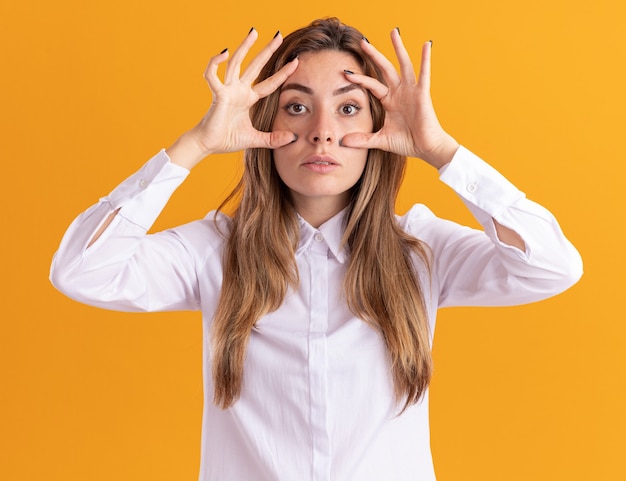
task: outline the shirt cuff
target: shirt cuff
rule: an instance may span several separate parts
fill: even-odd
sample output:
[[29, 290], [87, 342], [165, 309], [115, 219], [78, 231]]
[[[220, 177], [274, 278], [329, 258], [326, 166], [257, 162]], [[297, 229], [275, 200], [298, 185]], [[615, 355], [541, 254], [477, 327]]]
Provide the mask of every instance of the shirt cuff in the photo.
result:
[[455, 154], [451, 162], [440, 170], [440, 180], [450, 187], [469, 205], [478, 207], [482, 211], [495, 218], [505, 209], [518, 200], [526, 195], [518, 189], [496, 170], [466, 148], [461, 145]]
[[176, 189], [186, 178], [189, 174], [189, 170], [171, 162], [166, 152], [163, 149], [142, 166], [140, 170], [125, 180], [108, 195], [100, 200], [112, 204], [113, 210], [120, 208], [119, 215], [140, 226], [146, 230], [150, 228]]

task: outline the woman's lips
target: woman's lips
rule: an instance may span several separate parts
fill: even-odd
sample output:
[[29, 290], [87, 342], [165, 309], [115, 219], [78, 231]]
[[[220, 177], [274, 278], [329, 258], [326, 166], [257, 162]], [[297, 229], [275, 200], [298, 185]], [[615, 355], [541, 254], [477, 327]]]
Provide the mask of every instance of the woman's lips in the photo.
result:
[[305, 161], [301, 166], [314, 172], [321, 173], [327, 173], [333, 171], [341, 166], [331, 156], [325, 155], [314, 155], [305, 160]]

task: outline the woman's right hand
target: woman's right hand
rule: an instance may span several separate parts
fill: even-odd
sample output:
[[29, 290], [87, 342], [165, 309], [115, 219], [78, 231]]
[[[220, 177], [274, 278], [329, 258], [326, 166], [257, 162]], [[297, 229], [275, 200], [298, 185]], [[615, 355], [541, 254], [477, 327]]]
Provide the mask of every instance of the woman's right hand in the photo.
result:
[[190, 169], [208, 155], [216, 153], [223, 153], [239, 151], [251, 148], [269, 148], [274, 149], [288, 144], [294, 140], [296, 134], [286, 131], [262, 132], [254, 128], [251, 122], [249, 112], [251, 107], [259, 100], [269, 95], [281, 86], [284, 82], [295, 70], [298, 64], [297, 58], [287, 64], [273, 75], [256, 85], [252, 85], [262, 68], [282, 42], [282, 37], [279, 32], [250, 63], [244, 72], [240, 75], [242, 61], [258, 37], [256, 29], [252, 29], [227, 64], [223, 83], [217, 75], [218, 66], [230, 57], [227, 49], [210, 60], [204, 76], [208, 83], [212, 94], [212, 103], [208, 112], [195, 127], [181, 136], [167, 151], [172, 162]]

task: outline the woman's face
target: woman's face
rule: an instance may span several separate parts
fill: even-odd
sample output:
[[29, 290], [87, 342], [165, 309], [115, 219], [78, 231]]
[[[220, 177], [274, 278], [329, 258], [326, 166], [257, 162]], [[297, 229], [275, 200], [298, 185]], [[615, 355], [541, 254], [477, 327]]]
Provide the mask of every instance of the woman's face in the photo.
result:
[[339, 144], [344, 135], [353, 132], [372, 132], [373, 124], [367, 92], [345, 79], [344, 69], [359, 73], [363, 72], [357, 61], [348, 53], [329, 50], [299, 55], [299, 66], [283, 85], [280, 92], [278, 108], [272, 130], [286, 130], [298, 134], [298, 140], [273, 152], [274, 164], [280, 177], [290, 190], [295, 207], [304, 218], [308, 220], [306, 213], [323, 211], [330, 217], [342, 209], [349, 203], [350, 191], [362, 174], [369, 150], [343, 147]]

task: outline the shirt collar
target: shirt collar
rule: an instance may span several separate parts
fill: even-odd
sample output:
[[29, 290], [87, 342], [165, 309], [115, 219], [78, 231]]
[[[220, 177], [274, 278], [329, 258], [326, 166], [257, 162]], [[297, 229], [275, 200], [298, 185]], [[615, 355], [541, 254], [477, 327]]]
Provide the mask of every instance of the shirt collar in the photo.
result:
[[312, 226], [298, 214], [298, 218], [300, 229], [300, 235], [298, 247], [296, 253], [296, 257], [300, 256], [306, 250], [310, 247], [312, 243], [324, 242], [337, 261], [343, 264], [347, 257], [347, 248], [340, 246], [345, 229], [345, 217], [347, 212], [347, 208], [345, 208], [327, 221], [318, 228]]

